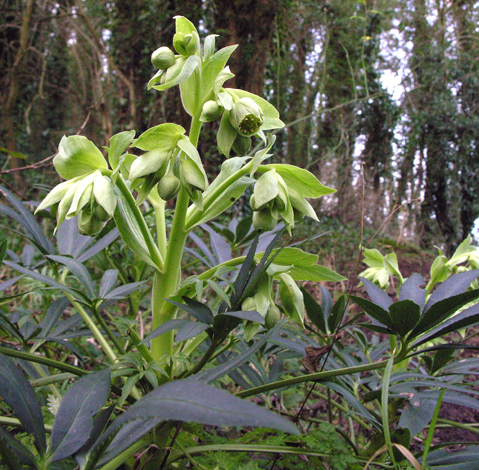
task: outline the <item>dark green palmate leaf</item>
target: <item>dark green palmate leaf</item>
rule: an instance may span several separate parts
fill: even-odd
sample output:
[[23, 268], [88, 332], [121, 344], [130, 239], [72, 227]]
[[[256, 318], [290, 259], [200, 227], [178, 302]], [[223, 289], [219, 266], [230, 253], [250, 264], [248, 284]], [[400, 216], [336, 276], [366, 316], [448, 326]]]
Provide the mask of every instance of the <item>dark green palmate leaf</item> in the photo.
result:
[[[446, 332], [446, 326], [451, 326], [457, 322], [456, 328], [468, 326], [478, 321], [474, 316], [475, 315], [474, 306], [464, 311], [460, 313], [461, 317], [455, 316], [447, 320], [450, 317], [460, 308], [470, 302], [479, 298], [479, 289], [469, 291], [437, 301], [429, 308], [429, 301], [426, 306], [426, 310], [421, 319], [412, 332], [411, 336], [417, 336], [428, 331], [437, 326], [437, 330], [442, 330], [443, 327]], [[459, 318], [464, 322], [461, 326]], [[425, 336], [429, 336], [428, 332]], [[466, 314], [463, 312], [469, 312]], [[466, 320], [469, 316], [470, 318]]]
[[[235, 397], [224, 391], [195, 380], [187, 379], [167, 383], [154, 390], [130, 407], [126, 412], [116, 419], [106, 432], [102, 440], [121, 429], [108, 448], [107, 453], [100, 463], [104, 463], [120, 453], [134, 443], [150, 430], [161, 422], [170, 420], [192, 422], [216, 426], [241, 426], [264, 427], [281, 430], [289, 433], [298, 434], [297, 428], [287, 420], [274, 413], [247, 401]], [[124, 432], [126, 425], [128, 432]]]
[[394, 324], [389, 313], [389, 311], [385, 310], [379, 305], [373, 302], [358, 296], [350, 295], [348, 297], [367, 313], [371, 317], [375, 320], [388, 327], [392, 332], [394, 329]]
[[51, 441], [52, 461], [60, 460], [72, 455], [82, 447], [87, 441], [93, 428], [93, 417], [105, 403], [108, 397], [110, 386], [110, 369], [105, 370], [91, 374], [77, 381], [66, 394], [62, 400], [53, 425]]
[[0, 354], [0, 395], [3, 399], [11, 408], [22, 424], [26, 431], [34, 436], [36, 447], [42, 455], [46, 448], [46, 442], [44, 424], [40, 406], [32, 387], [23, 374], [11, 359]]

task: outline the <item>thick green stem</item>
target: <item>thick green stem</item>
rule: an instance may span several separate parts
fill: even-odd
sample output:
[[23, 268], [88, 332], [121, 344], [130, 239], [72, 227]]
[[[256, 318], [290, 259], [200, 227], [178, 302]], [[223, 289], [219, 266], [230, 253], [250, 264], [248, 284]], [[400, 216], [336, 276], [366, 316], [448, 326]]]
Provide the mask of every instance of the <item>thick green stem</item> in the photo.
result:
[[[179, 192], [177, 199], [170, 235], [166, 250], [166, 255], [164, 269], [160, 272], [155, 273], [153, 284], [152, 300], [153, 330], [169, 320], [173, 319], [177, 311], [176, 307], [166, 300], [177, 292], [181, 278], [181, 263], [184, 249], [188, 233], [185, 229], [185, 221], [189, 203], [189, 195], [183, 186]], [[154, 359], [158, 360], [172, 355], [173, 351], [173, 332], [171, 331], [153, 339], [151, 352]], [[193, 145], [197, 146], [201, 123], [197, 116], [192, 120], [190, 132], [190, 140]]]

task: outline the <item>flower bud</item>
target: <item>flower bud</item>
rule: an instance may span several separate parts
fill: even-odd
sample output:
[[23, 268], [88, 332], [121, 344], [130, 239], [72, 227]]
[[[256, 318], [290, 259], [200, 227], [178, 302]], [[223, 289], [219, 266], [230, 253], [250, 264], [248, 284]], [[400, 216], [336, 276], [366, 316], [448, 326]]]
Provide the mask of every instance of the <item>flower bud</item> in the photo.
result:
[[195, 31], [189, 34], [178, 32], [173, 36], [173, 45], [178, 54], [182, 55], [187, 57], [195, 54], [199, 51], [200, 45], [200, 40], [198, 35]]
[[103, 221], [95, 215], [95, 210], [91, 211], [85, 208], [79, 214], [77, 223], [79, 232], [84, 235], [93, 236], [100, 232], [103, 227]]
[[161, 70], [165, 70], [174, 65], [175, 61], [175, 54], [169, 48], [164, 46], [159, 48], [153, 52], [151, 57], [151, 61], [154, 67]]
[[255, 311], [256, 309], [256, 305], [255, 301], [253, 297], [248, 297], [242, 301], [241, 310], [244, 311]]
[[234, 105], [230, 113], [230, 121], [234, 128], [243, 136], [250, 137], [256, 134], [260, 129], [263, 123], [264, 119], [263, 111], [253, 99], [246, 97], [239, 99]]
[[220, 117], [223, 112], [224, 108], [218, 104], [215, 100], [210, 100], [205, 102], [202, 109], [202, 113], [200, 117], [200, 122], [211, 122], [216, 120]]
[[274, 304], [271, 304], [266, 315], [265, 320], [265, 328], [270, 329], [277, 325], [281, 317], [281, 312], [279, 308]]
[[160, 196], [163, 200], [167, 201], [175, 197], [179, 191], [181, 184], [179, 179], [172, 173], [169, 173], [163, 177], [160, 181], [158, 185], [158, 192]]
[[273, 214], [268, 208], [259, 211], [255, 211], [253, 215], [253, 226], [258, 230], [268, 231], [273, 230], [276, 226], [278, 222], [278, 218], [277, 213]]

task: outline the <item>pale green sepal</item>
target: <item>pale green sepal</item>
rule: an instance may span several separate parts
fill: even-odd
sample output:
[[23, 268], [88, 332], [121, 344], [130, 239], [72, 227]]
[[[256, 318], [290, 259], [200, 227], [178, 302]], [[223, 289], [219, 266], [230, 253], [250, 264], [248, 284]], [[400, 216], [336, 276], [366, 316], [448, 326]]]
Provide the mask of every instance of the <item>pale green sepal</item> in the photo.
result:
[[98, 172], [95, 176], [93, 191], [96, 200], [99, 205], [107, 212], [110, 217], [113, 217], [116, 206], [116, 198], [114, 193], [113, 188], [109, 179]]
[[156, 173], [167, 161], [170, 154], [170, 150], [154, 149], [142, 155], [135, 160], [132, 164], [129, 171], [129, 179], [132, 181], [138, 178], [143, 177], [147, 175]]
[[79, 181], [76, 187], [75, 194], [68, 211], [65, 217], [68, 219], [78, 214], [78, 213], [90, 200], [92, 195], [93, 189], [93, 182], [95, 177], [95, 173], [92, 173]]
[[150, 151], [156, 149], [167, 151], [170, 151], [174, 149], [179, 138], [186, 132], [183, 127], [172, 123], [164, 123], [149, 129], [143, 133], [136, 139], [133, 142], [131, 146], [146, 151]]
[[229, 115], [231, 111], [225, 110], [222, 117], [217, 135], [217, 140], [218, 148], [222, 154], [229, 158], [230, 152], [234, 142], [237, 136], [237, 132], [234, 128], [230, 121]]
[[59, 145], [59, 151], [53, 160], [55, 168], [62, 178], [69, 180], [79, 176], [85, 175], [97, 169], [107, 169], [108, 165], [100, 150], [89, 140], [83, 136], [72, 136], [68, 137], [64, 136]]
[[193, 73], [187, 79], [183, 81], [179, 84], [181, 100], [183, 105], [184, 110], [192, 117], [196, 115], [199, 111], [200, 105], [202, 106], [201, 98], [197, 91], [199, 89], [201, 82], [199, 67], [193, 71]]
[[255, 206], [252, 210], [260, 210], [267, 204], [278, 196], [279, 188], [278, 173], [274, 170], [265, 173], [259, 178], [255, 185], [254, 192], [254, 196]]
[[318, 198], [325, 195], [333, 193], [337, 190], [323, 185], [313, 174], [306, 170], [292, 165], [282, 164], [270, 164], [263, 167], [266, 170], [271, 169], [275, 169], [285, 182], [288, 187], [294, 190], [303, 197], [310, 198]]
[[72, 202], [75, 195], [76, 190], [79, 183], [78, 181], [71, 185], [62, 199], [59, 204], [57, 211], [57, 226], [55, 230], [62, 224], [65, 219], [65, 217], [70, 208]]
[[285, 313], [291, 318], [304, 326], [304, 317], [305, 311], [303, 295], [293, 278], [288, 273], [279, 274], [280, 284], [279, 292]]
[[71, 185], [77, 181], [82, 178], [79, 177], [72, 180], [66, 181], [60, 184], [53, 188], [43, 200], [35, 211], [35, 214], [42, 210], [43, 210], [61, 201], [62, 198], [64, 197]]

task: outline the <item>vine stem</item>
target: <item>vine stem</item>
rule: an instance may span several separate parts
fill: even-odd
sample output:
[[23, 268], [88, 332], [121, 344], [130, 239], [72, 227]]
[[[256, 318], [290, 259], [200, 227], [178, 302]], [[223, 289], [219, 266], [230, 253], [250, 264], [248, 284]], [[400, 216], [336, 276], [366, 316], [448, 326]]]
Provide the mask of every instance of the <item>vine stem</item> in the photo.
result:
[[[169, 239], [166, 248], [166, 253], [164, 269], [155, 273], [153, 282], [152, 301], [152, 314], [153, 318], [152, 325], [153, 330], [175, 317], [177, 308], [166, 300], [177, 292], [181, 279], [181, 263], [188, 232], [185, 228], [186, 216], [189, 204], [189, 196], [185, 188], [181, 187], [178, 195]], [[151, 354], [154, 359], [164, 361], [173, 354], [173, 330], [152, 340]], [[189, 137], [192, 144], [197, 146], [202, 123], [199, 120], [199, 116], [192, 118]]]

